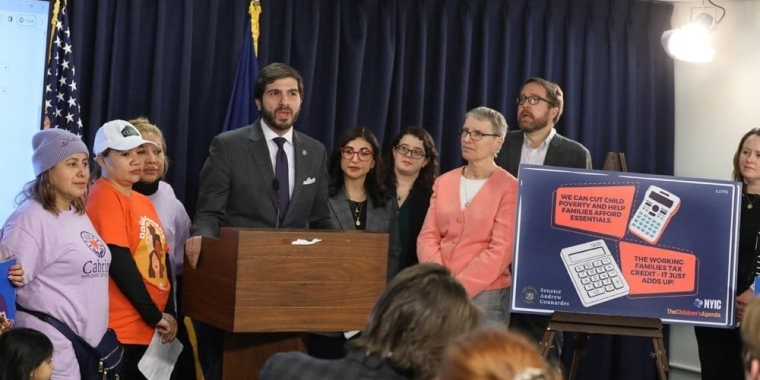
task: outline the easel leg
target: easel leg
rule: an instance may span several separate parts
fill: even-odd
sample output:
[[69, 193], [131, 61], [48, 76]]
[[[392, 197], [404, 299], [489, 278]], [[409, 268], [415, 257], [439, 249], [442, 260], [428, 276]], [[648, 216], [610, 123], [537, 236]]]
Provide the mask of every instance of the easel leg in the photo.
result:
[[587, 346], [588, 342], [589, 334], [585, 333], [577, 333], [576, 336], [576, 345], [570, 370], [570, 374], [568, 380], [574, 380], [576, 377], [580, 359], [582, 356], [586, 354]]
[[542, 339], [540, 346], [540, 352], [543, 359], [546, 359], [551, 348], [553, 343], [556, 332], [552, 330], [547, 329]]
[[669, 369], [666, 352], [662, 338], [653, 338], [654, 353], [659, 376], [661, 380], [667, 380], [667, 376], [666, 373]]

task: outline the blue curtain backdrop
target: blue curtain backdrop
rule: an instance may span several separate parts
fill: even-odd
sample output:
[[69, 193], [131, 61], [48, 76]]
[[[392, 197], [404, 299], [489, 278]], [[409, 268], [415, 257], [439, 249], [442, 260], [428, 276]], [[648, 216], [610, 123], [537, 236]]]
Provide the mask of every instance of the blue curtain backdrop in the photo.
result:
[[[608, 151], [625, 152], [630, 171], [660, 174], [673, 173], [674, 141], [674, 90], [673, 63], [660, 46], [660, 34], [669, 28], [673, 5], [631, 0], [262, 0], [261, 33], [258, 63], [262, 66], [279, 60], [297, 68], [306, 80], [303, 111], [296, 128], [318, 139], [332, 150], [334, 138], [343, 130], [361, 124], [374, 130], [386, 149], [394, 135], [407, 126], [420, 125], [429, 130], [437, 142], [444, 171], [462, 164], [457, 130], [467, 109], [482, 105], [500, 110], [515, 129], [516, 98], [525, 79], [537, 75], [559, 83], [565, 91], [565, 111], [556, 130], [587, 145], [598, 169]], [[248, 0], [174, 0], [156, 1], [78, 0], [68, 3], [85, 135], [90, 144], [99, 125], [111, 119], [147, 116], [164, 130], [172, 163], [167, 179], [192, 215], [195, 208], [199, 172], [206, 157], [211, 139], [222, 130], [246, 27]], [[644, 339], [593, 337], [578, 377], [584, 379], [654, 379], [654, 361], [648, 356], [652, 343]]]

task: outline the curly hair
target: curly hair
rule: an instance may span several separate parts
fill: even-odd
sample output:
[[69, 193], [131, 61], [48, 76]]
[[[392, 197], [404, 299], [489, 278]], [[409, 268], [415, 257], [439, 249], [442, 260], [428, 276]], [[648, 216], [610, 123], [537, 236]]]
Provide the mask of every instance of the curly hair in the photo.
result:
[[398, 146], [402, 138], [407, 135], [415, 137], [422, 141], [424, 150], [425, 158], [429, 159], [428, 164], [421, 169], [414, 185], [428, 192], [432, 192], [432, 188], [435, 180], [439, 173], [439, 156], [433, 139], [429, 132], [418, 126], [411, 126], [402, 131], [393, 141], [391, 151], [385, 156], [386, 172], [386, 177], [385, 184], [392, 185], [396, 183], [395, 162], [393, 154], [393, 149]]

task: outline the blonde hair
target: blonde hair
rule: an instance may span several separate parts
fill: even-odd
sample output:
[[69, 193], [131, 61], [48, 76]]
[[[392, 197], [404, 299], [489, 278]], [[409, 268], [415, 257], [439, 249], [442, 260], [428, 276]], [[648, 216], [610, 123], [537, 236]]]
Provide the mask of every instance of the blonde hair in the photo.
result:
[[167, 155], [167, 145], [163, 134], [160, 128], [154, 124], [153, 125], [147, 117], [141, 116], [128, 121], [136, 128], [137, 128], [141, 135], [148, 133], [152, 133], [158, 136], [161, 142], [161, 147], [164, 153], [164, 166], [165, 166], [163, 175], [167, 174], [169, 167], [169, 159]]
[[476, 330], [454, 343], [447, 351], [441, 366], [439, 376], [439, 380], [556, 380], [560, 378], [558, 370], [549, 366], [540, 356], [537, 346], [525, 337], [517, 333], [509, 332], [504, 328], [489, 328]]

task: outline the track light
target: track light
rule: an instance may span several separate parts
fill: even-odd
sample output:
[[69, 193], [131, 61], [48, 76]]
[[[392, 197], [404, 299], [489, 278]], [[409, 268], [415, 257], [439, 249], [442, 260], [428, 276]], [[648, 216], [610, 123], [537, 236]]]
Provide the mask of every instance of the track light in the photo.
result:
[[[725, 8], [719, 6], [708, 0], [712, 5], [723, 10], [720, 20], [716, 22], [714, 16], [707, 13], [705, 8], [692, 8], [692, 21], [677, 29], [672, 29], [664, 32], [661, 38], [661, 42], [665, 50], [670, 57], [681, 61], [699, 63], [711, 62], [715, 54], [715, 50], [712, 45], [711, 33], [714, 28], [722, 19], [725, 14]], [[697, 16], [693, 17], [695, 9], [697, 10]]]

